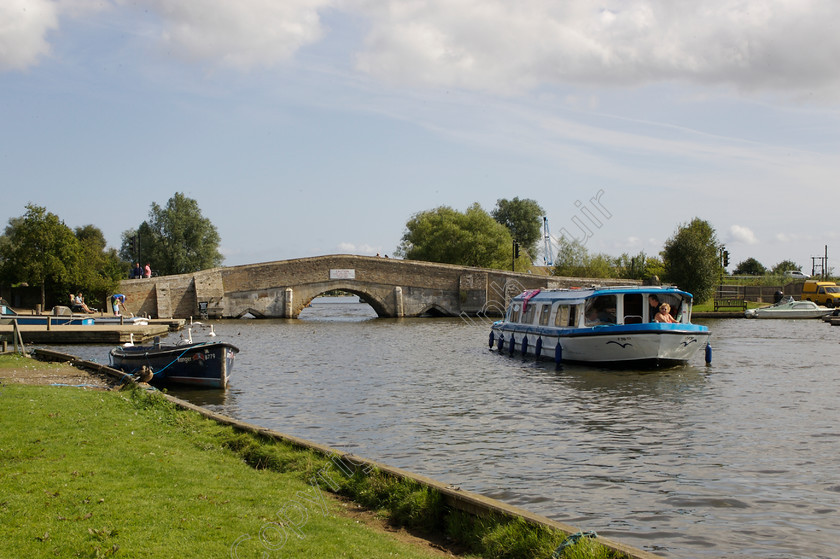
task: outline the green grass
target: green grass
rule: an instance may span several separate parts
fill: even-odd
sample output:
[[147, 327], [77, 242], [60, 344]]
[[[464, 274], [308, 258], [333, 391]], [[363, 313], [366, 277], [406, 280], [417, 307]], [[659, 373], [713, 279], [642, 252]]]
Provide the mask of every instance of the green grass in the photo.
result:
[[[328, 493], [338, 493], [378, 513], [393, 524], [441, 536], [484, 558], [547, 558], [567, 535], [514, 518], [474, 516], [447, 508], [440, 494], [411, 480], [398, 479], [376, 470], [354, 470], [352, 464], [260, 435], [236, 430], [177, 407], [157, 393], [134, 389], [119, 392], [87, 391], [72, 388], [2, 384], [0, 388], [0, 488], [0, 557], [234, 557], [300, 557], [429, 557], [429, 550], [396, 541], [392, 537], [337, 514], [343, 504]], [[621, 557], [603, 550], [573, 557]], [[565, 549], [563, 557], [585, 544], [578, 543]], [[9, 363], [10, 356], [0, 356], [0, 368]]]
[[41, 361], [15, 353], [9, 353], [7, 354], [0, 355], [0, 370], [7, 369], [25, 369], [44, 370], [52, 368], [56, 368], [54, 364]]
[[233, 430], [204, 419], [197, 414], [178, 411], [162, 398], [148, 398], [145, 394], [86, 391], [68, 388], [3, 384], [0, 388], [0, 415], [3, 419], [0, 442], [0, 557], [230, 557], [234, 548], [239, 557], [261, 557], [264, 550], [278, 557], [430, 557], [429, 552], [335, 514], [341, 504], [303, 480], [300, 472], [318, 467], [309, 457], [287, 461], [288, 471], [256, 470], [217, 441], [230, 435]]

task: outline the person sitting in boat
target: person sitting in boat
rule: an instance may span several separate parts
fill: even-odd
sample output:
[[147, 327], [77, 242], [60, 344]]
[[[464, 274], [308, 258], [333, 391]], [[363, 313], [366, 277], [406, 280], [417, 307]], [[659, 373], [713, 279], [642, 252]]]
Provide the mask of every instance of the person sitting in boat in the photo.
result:
[[668, 323], [676, 323], [677, 321], [671, 316], [670, 311], [670, 305], [667, 303], [662, 303], [659, 308], [659, 312], [655, 315], [654, 320], [655, 322]]
[[585, 325], [592, 326], [603, 324], [616, 324], [616, 308], [606, 303], [602, 297], [598, 297], [588, 303], [585, 316]]
[[657, 295], [655, 294], [648, 294], [649, 306], [649, 313], [650, 321], [655, 321], [655, 315], [659, 312], [659, 308], [661, 304]]

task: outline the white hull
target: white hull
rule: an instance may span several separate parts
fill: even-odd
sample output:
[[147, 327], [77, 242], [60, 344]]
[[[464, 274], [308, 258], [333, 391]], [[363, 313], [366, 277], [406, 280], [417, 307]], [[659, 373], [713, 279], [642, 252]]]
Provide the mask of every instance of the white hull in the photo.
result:
[[781, 302], [771, 306], [755, 309], [751, 309], [745, 312], [745, 316], [749, 318], [803, 319], [812, 318], [819, 318], [832, 313], [833, 309], [821, 306], [809, 301], [794, 301], [790, 300], [785, 302]]
[[[500, 352], [510, 353], [512, 337], [514, 344], [514, 354], [522, 354], [523, 340], [527, 337], [525, 355], [536, 356], [538, 340], [541, 340], [540, 357], [571, 362], [580, 362], [606, 364], [627, 364], [638, 363], [661, 364], [685, 363], [706, 346], [710, 337], [709, 331], [686, 331], [678, 329], [666, 329], [669, 325], [662, 325], [662, 330], [644, 330], [607, 333], [586, 333], [578, 335], [542, 335], [498, 330], [497, 339], [499, 334], [504, 333], [505, 337]], [[560, 344], [560, 352], [558, 356], [557, 349], [558, 340]]]

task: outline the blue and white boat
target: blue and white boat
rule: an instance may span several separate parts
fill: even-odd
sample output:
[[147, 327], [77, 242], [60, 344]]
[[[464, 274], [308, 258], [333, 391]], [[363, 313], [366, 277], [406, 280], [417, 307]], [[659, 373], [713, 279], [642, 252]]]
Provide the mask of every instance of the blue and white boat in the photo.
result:
[[[693, 295], [674, 287], [644, 286], [596, 287], [576, 289], [554, 289], [526, 291], [512, 299], [504, 319], [492, 324], [489, 344], [501, 353], [532, 355], [561, 362], [575, 362], [604, 365], [633, 366], [668, 366], [685, 364], [700, 350], [706, 350], [706, 362], [711, 361], [710, 334], [708, 327], [690, 323]], [[663, 303], [670, 305], [670, 315], [674, 322], [655, 322], [656, 307]]]

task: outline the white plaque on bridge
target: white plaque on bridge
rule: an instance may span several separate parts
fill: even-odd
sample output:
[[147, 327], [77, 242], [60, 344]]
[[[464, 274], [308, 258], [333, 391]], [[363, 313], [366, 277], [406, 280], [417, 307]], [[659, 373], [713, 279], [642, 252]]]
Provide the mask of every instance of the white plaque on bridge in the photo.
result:
[[330, 269], [330, 280], [349, 279], [355, 279], [355, 269]]

